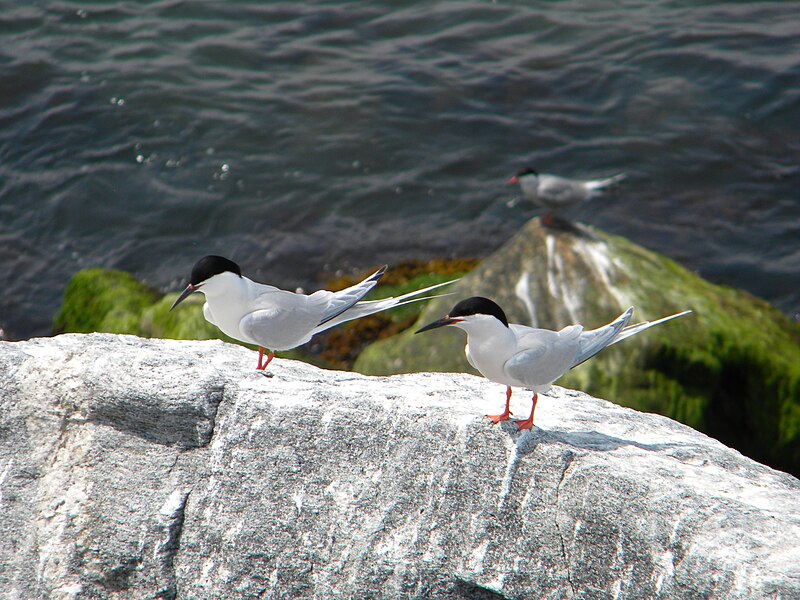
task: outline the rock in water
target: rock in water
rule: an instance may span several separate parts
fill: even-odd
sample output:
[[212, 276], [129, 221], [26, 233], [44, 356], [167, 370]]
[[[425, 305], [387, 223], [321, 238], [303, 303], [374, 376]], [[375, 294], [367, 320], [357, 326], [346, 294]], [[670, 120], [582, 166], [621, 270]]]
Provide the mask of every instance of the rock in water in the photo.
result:
[[[418, 322], [419, 326], [440, 318], [460, 299], [475, 295], [488, 296], [503, 307], [511, 321], [554, 330], [578, 322], [591, 329], [609, 322], [630, 306], [635, 306], [633, 321], [649, 320], [691, 308], [695, 313], [660, 326], [606, 350], [566, 375], [558, 382], [636, 409], [666, 415], [707, 433], [758, 460], [800, 475], [800, 327], [767, 303], [738, 290], [713, 285], [670, 260], [623, 238], [580, 225], [564, 229], [544, 228], [536, 218], [527, 223], [509, 242], [483, 261], [478, 268], [448, 290], [454, 295], [427, 303]], [[443, 330], [435, 335], [414, 336], [413, 329], [367, 347], [356, 361], [355, 371], [375, 375], [420, 371], [471, 371], [463, 352], [465, 340], [464, 332]]]
[[[323, 370], [286, 359], [274, 366], [271, 380], [242, 366], [253, 362], [250, 350], [216, 341], [184, 342], [102, 334], [76, 335], [0, 344], [0, 595], [4, 598], [215, 598], [247, 597], [464, 598], [800, 598], [800, 481], [749, 459], [698, 432], [661, 416], [641, 413], [558, 387], [538, 402], [536, 431], [517, 434], [515, 426], [491, 427], [483, 416], [503, 403], [503, 388], [475, 376], [426, 373], [379, 378]], [[511, 410], [525, 414], [528, 398], [519, 393]]]

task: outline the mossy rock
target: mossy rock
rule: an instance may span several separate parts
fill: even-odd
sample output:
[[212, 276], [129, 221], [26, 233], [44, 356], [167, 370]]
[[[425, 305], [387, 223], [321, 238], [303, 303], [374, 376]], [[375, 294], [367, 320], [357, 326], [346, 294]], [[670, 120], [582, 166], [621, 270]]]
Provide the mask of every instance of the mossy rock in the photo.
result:
[[54, 333], [74, 332], [79, 333], [102, 332], [144, 335], [139, 318], [143, 310], [154, 303], [160, 296], [156, 291], [146, 286], [127, 273], [119, 271], [100, 269], [90, 269], [78, 272], [67, 285], [62, 306], [54, 320]]
[[205, 339], [220, 338], [222, 334], [217, 328], [205, 321], [202, 314], [202, 298], [188, 297], [181, 306], [181, 310], [170, 313], [169, 308], [179, 294], [162, 295], [125, 272], [107, 269], [88, 269], [78, 272], [68, 283], [61, 308], [54, 319], [53, 333], [82, 333], [99, 332], [137, 335], [143, 337], [159, 337], [175, 339]]
[[495, 299], [506, 311], [511, 321], [557, 329], [578, 321], [590, 329], [607, 323], [629, 306], [635, 306], [634, 322], [652, 319], [690, 308], [694, 314], [664, 324], [614, 346], [565, 375], [558, 383], [640, 410], [660, 413], [699, 429], [754, 458], [796, 474], [800, 473], [800, 326], [763, 301], [741, 291], [709, 283], [670, 260], [621, 238], [587, 227], [544, 228], [536, 218], [450, 290], [454, 297], [434, 300], [425, 307], [415, 328], [367, 347], [356, 360], [355, 371], [378, 375], [418, 371], [473, 371], [464, 358], [465, 333], [447, 328], [415, 336], [413, 330], [444, 315], [456, 301], [477, 294]]

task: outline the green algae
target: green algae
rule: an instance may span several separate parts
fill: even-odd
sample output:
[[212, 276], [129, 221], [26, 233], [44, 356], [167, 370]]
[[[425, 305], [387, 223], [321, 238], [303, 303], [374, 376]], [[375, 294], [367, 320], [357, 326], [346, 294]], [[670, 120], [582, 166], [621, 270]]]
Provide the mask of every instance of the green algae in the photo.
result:
[[[648, 310], [657, 311], [679, 302], [695, 311], [691, 321], [683, 322], [684, 327], [671, 327], [659, 332], [661, 342], [658, 354], [643, 357], [645, 366], [653, 365], [670, 376], [667, 382], [679, 384], [685, 391], [666, 406], [656, 403], [656, 411], [687, 423], [757, 459], [794, 472], [800, 470], [800, 343], [800, 325], [791, 321], [769, 304], [744, 292], [727, 287], [710, 284], [671, 261], [637, 247], [623, 238], [607, 237], [631, 273], [637, 273], [631, 284], [639, 298], [648, 299]], [[638, 383], [637, 377], [631, 376], [618, 381], [622, 399]]]
[[218, 339], [233, 343], [239, 343], [224, 334], [215, 326], [205, 320], [202, 309], [204, 302], [203, 294], [194, 294], [189, 296], [174, 310], [170, 312], [170, 308], [179, 295], [171, 292], [143, 310], [140, 315], [140, 325], [144, 337], [150, 337], [185, 340], [195, 340]]
[[62, 306], [55, 318], [53, 328], [55, 333], [73, 332], [78, 333], [103, 332], [143, 335], [140, 325], [139, 316], [143, 310], [157, 300], [159, 295], [156, 291], [143, 284], [127, 273], [119, 271], [102, 269], [89, 269], [78, 272], [69, 282], [66, 289]]

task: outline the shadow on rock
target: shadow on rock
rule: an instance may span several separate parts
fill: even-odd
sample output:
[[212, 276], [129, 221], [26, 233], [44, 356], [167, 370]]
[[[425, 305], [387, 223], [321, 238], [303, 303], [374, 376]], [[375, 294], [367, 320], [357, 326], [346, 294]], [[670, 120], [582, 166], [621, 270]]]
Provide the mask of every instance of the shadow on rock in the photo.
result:
[[612, 451], [625, 446], [632, 446], [646, 451], [657, 452], [683, 447], [691, 446], [684, 443], [668, 443], [646, 444], [593, 431], [582, 431], [572, 432], [553, 430], [544, 430], [537, 427], [531, 431], [519, 432], [514, 422], [508, 421], [501, 424], [503, 429], [515, 441], [519, 454], [529, 454], [541, 443], [560, 443], [578, 449], [593, 451]]

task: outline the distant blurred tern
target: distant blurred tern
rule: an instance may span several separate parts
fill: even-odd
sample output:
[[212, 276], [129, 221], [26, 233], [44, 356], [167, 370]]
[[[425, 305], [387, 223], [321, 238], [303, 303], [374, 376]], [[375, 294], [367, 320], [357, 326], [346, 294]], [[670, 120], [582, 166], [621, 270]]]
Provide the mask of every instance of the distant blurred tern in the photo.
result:
[[[288, 350], [308, 342], [313, 335], [342, 323], [412, 302], [429, 299], [416, 296], [455, 282], [445, 282], [396, 297], [370, 301], [361, 300], [377, 283], [386, 271], [386, 265], [361, 282], [338, 292], [321, 290], [308, 295], [282, 290], [276, 287], [255, 282], [241, 275], [240, 266], [225, 257], [210, 255], [199, 260], [192, 269], [190, 282], [171, 307], [170, 312], [194, 291], [204, 293], [206, 300], [203, 309], [204, 318], [230, 337], [259, 347], [258, 370], [263, 371], [274, 357], [274, 351]], [[269, 348], [266, 363], [262, 359]]]
[[554, 175], [540, 174], [532, 168], [526, 168], [508, 180], [508, 184], [519, 184], [524, 198], [541, 206], [548, 211], [543, 220], [547, 225], [552, 219], [551, 213], [556, 211], [574, 206], [602, 193], [602, 190], [625, 178], [625, 174], [621, 173], [605, 179], [593, 180], [574, 180]]
[[483, 297], [472, 297], [461, 301], [444, 317], [418, 330], [417, 333], [452, 324], [467, 333], [466, 357], [470, 365], [490, 380], [507, 386], [505, 411], [499, 415], [488, 415], [494, 424], [509, 419], [511, 413], [509, 408], [513, 385], [533, 390], [532, 407], [529, 418], [515, 422], [519, 430], [532, 428], [538, 393], [546, 391], [552, 384], [569, 370], [584, 362], [608, 346], [614, 344], [656, 325], [690, 313], [688, 310], [653, 321], [628, 326], [633, 312], [633, 306], [609, 324], [594, 330], [587, 331], [580, 325], [567, 326], [558, 332], [509, 323], [502, 308], [491, 300]]

